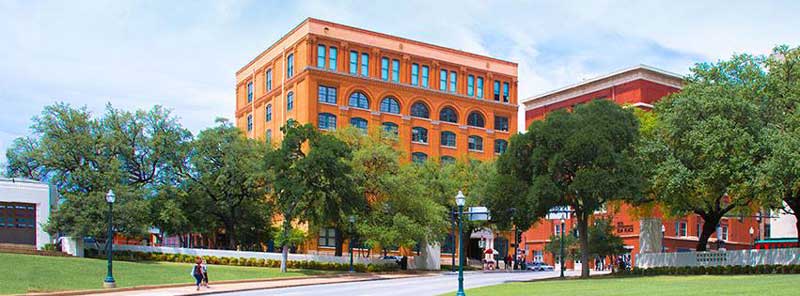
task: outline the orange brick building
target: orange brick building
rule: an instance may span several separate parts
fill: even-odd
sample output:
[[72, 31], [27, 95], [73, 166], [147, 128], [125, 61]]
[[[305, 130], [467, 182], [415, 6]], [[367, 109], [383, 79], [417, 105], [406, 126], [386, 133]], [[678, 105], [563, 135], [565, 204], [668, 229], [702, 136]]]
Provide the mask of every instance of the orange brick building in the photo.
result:
[[[280, 127], [290, 118], [303, 123], [311, 123], [323, 130], [332, 130], [350, 125], [366, 129], [380, 128], [397, 134], [399, 150], [405, 151], [405, 161], [421, 161], [428, 159], [439, 161], [453, 161], [459, 158], [491, 159], [506, 149], [509, 137], [517, 132], [517, 64], [489, 57], [320, 20], [308, 18], [236, 72], [236, 125], [253, 138], [266, 139], [276, 142], [281, 140]], [[331, 233], [324, 228], [319, 234], [318, 245], [329, 246]]]
[[[684, 79], [679, 75], [644, 65], [639, 65], [529, 98], [524, 101], [526, 127], [535, 120], [542, 120], [549, 111], [568, 108], [597, 99], [608, 99], [618, 103], [651, 110], [654, 102], [672, 93], [679, 92]], [[663, 251], [670, 252], [678, 252], [694, 250], [699, 237], [703, 221], [698, 215], [691, 215], [677, 219], [664, 219], [657, 208], [652, 211], [652, 217], [661, 220], [664, 238]], [[632, 263], [640, 249], [639, 239], [641, 234], [640, 215], [633, 214], [637, 210], [626, 204], [607, 205], [606, 211], [596, 213], [595, 218], [611, 218], [615, 234], [621, 237], [630, 254], [624, 258]], [[540, 221], [523, 234], [523, 242], [520, 246], [526, 250], [527, 261], [543, 261], [549, 264], [556, 263], [554, 256], [543, 251], [546, 243], [550, 241], [551, 235], [559, 235], [561, 230], [561, 216], [553, 215]], [[721, 222], [723, 240], [727, 249], [736, 249], [749, 248], [755, 239], [763, 236], [765, 226], [760, 219], [749, 217], [740, 218], [723, 218]], [[577, 222], [571, 216], [565, 219], [565, 230], [570, 231]], [[718, 247], [715, 233], [708, 243], [712, 249]], [[579, 266], [578, 262], [566, 262], [567, 269]], [[752, 227], [754, 234], [749, 234]]]

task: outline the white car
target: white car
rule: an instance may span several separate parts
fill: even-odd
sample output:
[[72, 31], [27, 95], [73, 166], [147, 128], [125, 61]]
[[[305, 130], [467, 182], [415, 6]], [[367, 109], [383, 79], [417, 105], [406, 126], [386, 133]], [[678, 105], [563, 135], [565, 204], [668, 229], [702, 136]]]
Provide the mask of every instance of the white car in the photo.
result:
[[526, 269], [532, 271], [553, 271], [555, 267], [546, 264], [542, 262], [533, 262], [526, 264]]

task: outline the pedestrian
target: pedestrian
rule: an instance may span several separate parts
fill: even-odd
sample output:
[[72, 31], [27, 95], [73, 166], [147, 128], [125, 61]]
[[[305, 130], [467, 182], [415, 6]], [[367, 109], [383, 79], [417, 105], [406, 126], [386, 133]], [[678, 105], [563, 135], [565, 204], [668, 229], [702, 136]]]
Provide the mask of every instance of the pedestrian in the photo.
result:
[[207, 263], [205, 259], [203, 259], [202, 262], [201, 266], [202, 266], [203, 281], [203, 285], [207, 288], [209, 288], [208, 270]]
[[513, 262], [513, 257], [512, 259], [511, 254], [507, 254], [504, 261], [505, 265], [505, 269], [507, 270], [511, 269]]
[[194, 278], [196, 282], [196, 290], [199, 291], [203, 278], [202, 265], [202, 260], [199, 256], [195, 259], [196, 263], [192, 268], [190, 275], [192, 275]]

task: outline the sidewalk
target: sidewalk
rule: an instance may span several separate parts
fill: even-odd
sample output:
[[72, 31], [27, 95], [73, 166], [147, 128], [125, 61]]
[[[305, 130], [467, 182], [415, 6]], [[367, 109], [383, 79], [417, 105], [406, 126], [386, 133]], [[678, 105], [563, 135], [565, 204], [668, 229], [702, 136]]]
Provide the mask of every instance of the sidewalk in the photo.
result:
[[146, 295], [162, 296], [171, 295], [204, 295], [228, 292], [281, 288], [286, 288], [300, 286], [354, 282], [429, 276], [435, 273], [411, 273], [361, 274], [351, 274], [328, 276], [295, 277], [283, 278], [274, 278], [258, 280], [233, 281], [221, 282], [218, 283], [210, 282], [210, 288], [201, 288], [200, 291], [196, 291], [196, 287], [192, 284], [121, 288], [112, 290], [65, 291], [61, 292], [26, 294], [29, 295], [54, 296], [80, 295], [84, 295], [88, 294], [100, 296], [123, 296]]

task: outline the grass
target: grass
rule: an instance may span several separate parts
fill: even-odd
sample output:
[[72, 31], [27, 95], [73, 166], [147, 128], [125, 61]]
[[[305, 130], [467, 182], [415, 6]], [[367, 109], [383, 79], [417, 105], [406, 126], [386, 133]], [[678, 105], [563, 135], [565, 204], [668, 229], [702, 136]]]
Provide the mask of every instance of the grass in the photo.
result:
[[[14, 294], [30, 292], [37, 292], [71, 290], [100, 289], [106, 274], [107, 264], [105, 260], [69, 257], [54, 257], [0, 253], [0, 294]], [[114, 277], [118, 287], [183, 283], [194, 284], [194, 279], [189, 275], [192, 265], [187, 263], [147, 262], [142, 263], [115, 261], [113, 267]], [[306, 270], [290, 270], [286, 273], [281, 273], [275, 268], [209, 265], [209, 277], [212, 282], [226, 280], [253, 279], [322, 274], [326, 274], [331, 272]]]
[[[547, 280], [543, 281], [510, 283], [466, 290], [466, 295], [472, 296], [493, 295], [530, 295], [571, 296], [575, 295], [588, 296], [607, 296], [677, 295], [681, 296], [706, 295], [720, 296], [725, 295], [800, 295], [797, 286], [800, 281], [800, 275], [792, 274], [788, 275], [771, 275], [687, 276], [667, 276], [615, 278], [611, 277], [583, 280]], [[454, 293], [442, 294], [453, 295]]]

